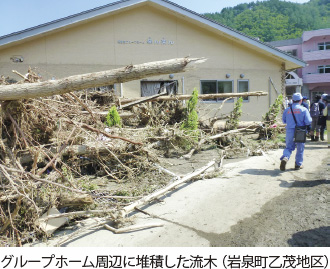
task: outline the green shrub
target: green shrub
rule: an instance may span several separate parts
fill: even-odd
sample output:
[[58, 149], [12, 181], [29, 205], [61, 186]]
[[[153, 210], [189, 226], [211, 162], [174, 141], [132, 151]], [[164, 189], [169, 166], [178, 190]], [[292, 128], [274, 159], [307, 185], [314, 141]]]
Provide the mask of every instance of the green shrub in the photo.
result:
[[230, 117], [229, 118], [226, 122], [226, 130], [232, 130], [237, 129], [239, 124], [240, 118], [242, 114], [242, 110], [241, 110], [243, 99], [244, 98], [240, 97], [235, 104], [233, 111], [230, 113]]
[[279, 95], [274, 102], [267, 113], [262, 117], [262, 127], [259, 132], [259, 138], [269, 138], [276, 139], [280, 131], [278, 127], [274, 124], [277, 122], [277, 118], [282, 107], [283, 100], [283, 96]]
[[278, 115], [281, 110], [282, 105], [283, 101], [283, 96], [281, 95], [279, 95], [274, 102], [267, 113], [262, 117], [263, 121], [262, 119], [263, 122], [267, 127], [272, 125], [278, 120], [276, 120]]
[[106, 121], [105, 124], [110, 127], [115, 126], [120, 127], [122, 126], [121, 119], [117, 110], [115, 106], [111, 107], [106, 117]]
[[195, 88], [192, 94], [192, 95], [187, 104], [186, 113], [186, 117], [184, 121], [181, 126], [182, 129], [187, 130], [194, 130], [198, 129], [198, 115], [196, 109], [197, 104], [198, 100], [198, 92]]

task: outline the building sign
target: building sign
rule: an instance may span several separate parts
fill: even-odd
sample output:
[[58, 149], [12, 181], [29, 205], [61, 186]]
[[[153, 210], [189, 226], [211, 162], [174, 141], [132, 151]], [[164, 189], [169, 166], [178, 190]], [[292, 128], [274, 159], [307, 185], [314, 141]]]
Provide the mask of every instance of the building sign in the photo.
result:
[[285, 80], [285, 84], [289, 86], [290, 85], [297, 85], [302, 86], [302, 79], [298, 78], [300, 79], [287, 79]]
[[150, 36], [148, 39], [144, 41], [132, 40], [118, 40], [118, 44], [142, 44], [153, 45], [151, 44], [158, 45], [174, 45], [174, 41], [165, 39], [166, 38], [159, 39], [161, 40], [156, 39], [152, 39]]

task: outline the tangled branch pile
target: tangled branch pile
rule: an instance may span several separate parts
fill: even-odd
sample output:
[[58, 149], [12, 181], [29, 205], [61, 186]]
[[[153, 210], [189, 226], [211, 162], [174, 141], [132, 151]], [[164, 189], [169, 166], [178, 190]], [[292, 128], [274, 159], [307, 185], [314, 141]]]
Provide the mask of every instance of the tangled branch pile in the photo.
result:
[[[170, 135], [176, 132], [175, 128], [164, 133], [164, 129], [153, 127], [181, 121], [183, 109], [180, 102], [166, 102], [143, 104], [132, 109], [136, 116], [122, 121], [135, 125], [131, 128], [106, 128], [104, 111], [109, 109], [109, 102], [118, 100], [112, 92], [102, 93], [87, 90], [78, 92], [20, 101], [6, 101], [1, 103], [0, 178], [1, 183], [0, 210], [0, 245], [21, 245], [26, 242], [48, 235], [46, 230], [40, 224], [40, 217], [50, 209], [55, 208], [67, 213], [79, 210], [92, 210], [117, 221], [118, 217], [114, 213], [124, 206], [166, 185], [172, 178], [155, 167], [157, 156], [150, 150], [152, 142], [161, 140], [158, 146], [169, 148], [167, 136], [179, 141], [180, 134]], [[33, 83], [37, 75], [30, 68], [28, 76], [24, 76], [24, 80]], [[2, 84], [7, 83], [7, 79], [3, 77]]]
[[[121, 112], [122, 128], [115, 126], [109, 128], [105, 125], [108, 108], [118, 104], [118, 98], [110, 91], [101, 93], [95, 89], [19, 101], [5, 101], [1, 103], [0, 174], [0, 246], [18, 246], [50, 235], [48, 230], [42, 224], [41, 216], [54, 209], [63, 214], [65, 213], [73, 219], [77, 219], [91, 215], [105, 217], [119, 223], [123, 220], [117, 213], [124, 206], [167, 185], [174, 177], [156, 167], [158, 156], [182, 155], [199, 146], [197, 141], [210, 135], [200, 130], [196, 132], [188, 132], [182, 127], [182, 122], [186, 115], [186, 111], [181, 101], [177, 100], [147, 103], [143, 103], [132, 107], [127, 115]], [[22, 77], [24, 82], [33, 83], [39, 81], [38, 75], [30, 68], [28, 74]], [[8, 85], [12, 82], [7, 78], [1, 77], [0, 84]]]

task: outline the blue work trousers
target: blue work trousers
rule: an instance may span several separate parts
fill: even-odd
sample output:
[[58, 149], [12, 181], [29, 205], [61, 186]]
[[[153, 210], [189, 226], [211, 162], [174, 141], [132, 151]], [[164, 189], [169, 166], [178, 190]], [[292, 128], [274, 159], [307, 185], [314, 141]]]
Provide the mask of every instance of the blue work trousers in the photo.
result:
[[305, 145], [305, 143], [297, 143], [293, 141], [294, 137], [294, 133], [295, 129], [293, 128], [287, 128], [286, 131], [286, 148], [284, 149], [282, 157], [280, 158], [281, 160], [285, 157], [287, 157], [289, 159], [296, 146], [297, 146], [297, 150], [295, 158], [295, 161], [296, 165], [301, 166], [303, 162], [303, 157]]

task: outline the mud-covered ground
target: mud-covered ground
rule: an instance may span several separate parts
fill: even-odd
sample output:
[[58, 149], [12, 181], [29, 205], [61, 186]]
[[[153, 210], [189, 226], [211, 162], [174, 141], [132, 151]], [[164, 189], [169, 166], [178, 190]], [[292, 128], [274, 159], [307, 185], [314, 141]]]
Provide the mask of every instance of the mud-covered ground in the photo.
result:
[[[285, 181], [281, 182], [280, 186], [288, 189], [283, 193], [264, 204], [259, 212], [248, 218], [241, 220], [230, 228], [230, 232], [216, 234], [204, 235], [209, 241], [211, 246], [220, 247], [249, 247], [254, 246], [281, 247], [285, 246], [304, 247], [330, 247], [330, 211], [329, 206], [330, 174], [329, 170], [330, 162], [330, 158], [328, 157], [321, 163], [315, 163], [316, 168], [313, 172], [308, 171], [303, 177], [299, 174], [297, 175], [293, 169], [289, 167], [285, 173], [291, 173], [294, 178], [293, 184], [289, 184]], [[213, 154], [216, 158], [216, 151], [209, 151], [209, 153], [205, 152], [201, 152], [196, 160], [192, 159], [192, 163], [197, 163]], [[328, 151], [325, 147], [316, 147], [313, 151], [319, 150]], [[274, 170], [275, 173], [269, 172], [269, 176], [276, 176], [279, 170]], [[234, 159], [232, 160], [225, 160], [225, 163], [238, 161]], [[313, 163], [313, 158], [306, 161]], [[318, 143], [323, 146], [326, 143]]]
[[268, 202], [262, 207], [261, 212], [241, 221], [237, 224], [231, 227], [231, 232], [218, 235], [211, 242], [212, 246], [223, 247], [266, 246], [271, 247], [285, 246], [304, 247], [330, 247], [330, 241], [329, 199], [330, 182], [329, 178], [329, 159], [326, 159], [318, 168], [316, 173], [308, 173], [308, 180], [297, 177], [295, 182], [281, 195]]

